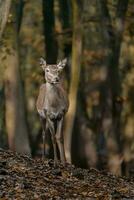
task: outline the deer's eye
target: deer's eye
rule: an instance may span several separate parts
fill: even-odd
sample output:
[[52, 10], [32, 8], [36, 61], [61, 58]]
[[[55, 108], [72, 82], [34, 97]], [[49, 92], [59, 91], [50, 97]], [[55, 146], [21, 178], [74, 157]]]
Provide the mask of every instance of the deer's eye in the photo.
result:
[[46, 69], [46, 72], [49, 72], [49, 69]]

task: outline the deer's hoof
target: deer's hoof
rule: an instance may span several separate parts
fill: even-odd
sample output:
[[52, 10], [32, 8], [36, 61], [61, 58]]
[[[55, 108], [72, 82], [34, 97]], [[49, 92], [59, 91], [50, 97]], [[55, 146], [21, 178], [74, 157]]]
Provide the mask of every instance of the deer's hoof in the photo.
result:
[[58, 163], [56, 162], [54, 162], [54, 166], [55, 168], [58, 167]]
[[58, 167], [58, 159], [55, 159], [54, 162], [54, 167]]

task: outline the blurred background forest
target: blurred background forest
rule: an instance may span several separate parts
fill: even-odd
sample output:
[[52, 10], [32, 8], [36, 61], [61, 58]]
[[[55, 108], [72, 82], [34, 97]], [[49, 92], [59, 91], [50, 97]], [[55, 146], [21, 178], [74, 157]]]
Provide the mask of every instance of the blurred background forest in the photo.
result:
[[[65, 149], [67, 161], [84, 168], [93, 167], [103, 170], [107, 169], [111, 172], [118, 175], [129, 175], [134, 172], [134, 67], [134, 0], [0, 0], [0, 147], [31, 155], [34, 157], [40, 157], [42, 148], [42, 133], [40, 121], [35, 106], [40, 86], [44, 81], [44, 75], [39, 65], [39, 59], [42, 55], [49, 63], [55, 63], [66, 57], [68, 61], [64, 74], [65, 86], [69, 94], [70, 104], [69, 110], [65, 120], [64, 131]], [[47, 145], [49, 154], [48, 157], [52, 158], [52, 148], [49, 141]]]

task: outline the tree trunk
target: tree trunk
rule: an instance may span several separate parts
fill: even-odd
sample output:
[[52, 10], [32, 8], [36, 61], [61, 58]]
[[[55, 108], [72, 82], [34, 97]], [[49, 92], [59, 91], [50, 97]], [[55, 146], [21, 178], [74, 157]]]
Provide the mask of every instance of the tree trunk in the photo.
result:
[[24, 4], [25, 4], [24, 0], [19, 0], [17, 3], [16, 10], [17, 8], [17, 14], [18, 18], [17, 23], [17, 30], [19, 34], [21, 26], [23, 15]]
[[[60, 10], [60, 18], [62, 26], [62, 32], [66, 34], [61, 35], [61, 38], [59, 39], [61, 42], [61, 48], [63, 52], [62, 51], [62, 55], [63, 53], [65, 58], [69, 58], [71, 53], [72, 48], [72, 44], [70, 39], [72, 38], [72, 32], [69, 32], [67, 31], [71, 29], [71, 25], [70, 20], [71, 10], [69, 6], [70, 0], [69, 1], [67, 0], [59, 0]], [[66, 75], [68, 82], [70, 81], [70, 68], [69, 64], [68, 64], [65, 69]], [[66, 13], [65, 11], [66, 9]]]
[[[70, 16], [71, 12], [69, 8], [69, 4], [68, 0], [59, 0], [60, 8], [60, 17], [62, 25], [63, 32], [66, 31], [71, 28], [70, 20]], [[69, 40], [71, 36], [69, 32], [68, 34], [64, 35], [63, 42], [64, 42], [63, 47], [63, 49], [65, 57], [68, 57], [70, 55], [71, 51], [71, 42], [67, 41]], [[66, 13], [65, 11], [66, 9]]]
[[54, 9], [54, 0], [43, 0], [43, 8], [44, 24], [44, 29], [45, 43], [45, 47], [46, 59], [47, 63], [52, 64], [56, 63], [58, 54], [58, 47], [56, 38], [54, 36], [55, 30], [55, 26]]
[[5, 127], [4, 121], [5, 123], [4, 113], [5, 109], [4, 111], [4, 88], [3, 83], [0, 82], [0, 148], [4, 148], [7, 144], [5, 141], [6, 139], [5, 128], [4, 125]]
[[0, 40], [1, 38], [3, 33], [8, 19], [10, 7], [11, 5], [11, 1], [13, 0], [3, 0], [5, 1], [1, 0], [0, 1]]
[[71, 151], [72, 135], [75, 117], [76, 112], [77, 100], [77, 95], [79, 83], [80, 75], [81, 62], [82, 52], [82, 33], [81, 14], [80, 9], [77, 0], [72, 0], [73, 16], [73, 31], [72, 50], [72, 63], [71, 76], [69, 92], [69, 98], [70, 104], [68, 112], [66, 117], [65, 130], [64, 137], [65, 135], [65, 149], [66, 157], [68, 162], [71, 163]]
[[103, 122], [103, 129], [105, 133], [106, 138], [109, 157], [109, 166], [110, 170], [114, 173], [119, 174], [121, 173], [120, 167], [121, 165], [122, 159], [120, 156], [120, 154], [122, 150], [120, 138], [120, 118], [122, 107], [121, 102], [117, 101], [121, 94], [121, 86], [119, 72], [119, 63], [121, 44], [123, 35], [125, 18], [126, 13], [128, 5], [128, 0], [127, 1], [123, 0], [119, 0], [117, 4], [116, 16], [115, 23], [115, 27], [112, 26], [112, 22], [111, 19], [107, 5], [107, 0], [99, 0], [98, 5], [100, 6], [101, 14], [101, 19], [103, 31], [105, 38], [105, 43], [107, 50], [107, 77], [105, 91], [104, 100], [105, 98], [103, 117], [104, 117]]
[[4, 82], [5, 84], [5, 113], [6, 129], [8, 136], [8, 140], [9, 148], [18, 152], [23, 153], [30, 154], [30, 148], [29, 144], [27, 128], [26, 126], [24, 112], [24, 105], [22, 91], [21, 79], [20, 75], [19, 62], [18, 45], [17, 24], [15, 23], [17, 18], [16, 13], [16, 9], [15, 4], [16, 3], [12, 4], [11, 9], [12, 20], [11, 22], [7, 24], [6, 30], [3, 38], [4, 40], [4, 45], [3, 49], [6, 49], [3, 53], [5, 57], [3, 63], [5, 66]]

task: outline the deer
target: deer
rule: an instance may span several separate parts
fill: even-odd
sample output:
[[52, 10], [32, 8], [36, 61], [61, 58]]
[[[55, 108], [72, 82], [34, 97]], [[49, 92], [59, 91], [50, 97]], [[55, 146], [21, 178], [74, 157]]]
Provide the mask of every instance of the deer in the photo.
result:
[[45, 145], [45, 137], [48, 130], [51, 135], [51, 138], [53, 146], [54, 156], [54, 165], [57, 166], [58, 162], [58, 151], [57, 151], [59, 148], [60, 159], [63, 165], [65, 166], [66, 162], [64, 146], [63, 131], [62, 132], [63, 127], [63, 123], [66, 112], [67, 113], [69, 105], [69, 102], [66, 90], [63, 88], [62, 75], [63, 70], [67, 63], [67, 59], [64, 59], [56, 64], [47, 64], [44, 58], [40, 58], [40, 65], [45, 75], [45, 79], [46, 83], [44, 83], [40, 86], [39, 93], [36, 104], [37, 111], [40, 117], [41, 122], [43, 131], [42, 130], [43, 143], [42, 158], [44, 159], [45, 155], [44, 151]]

